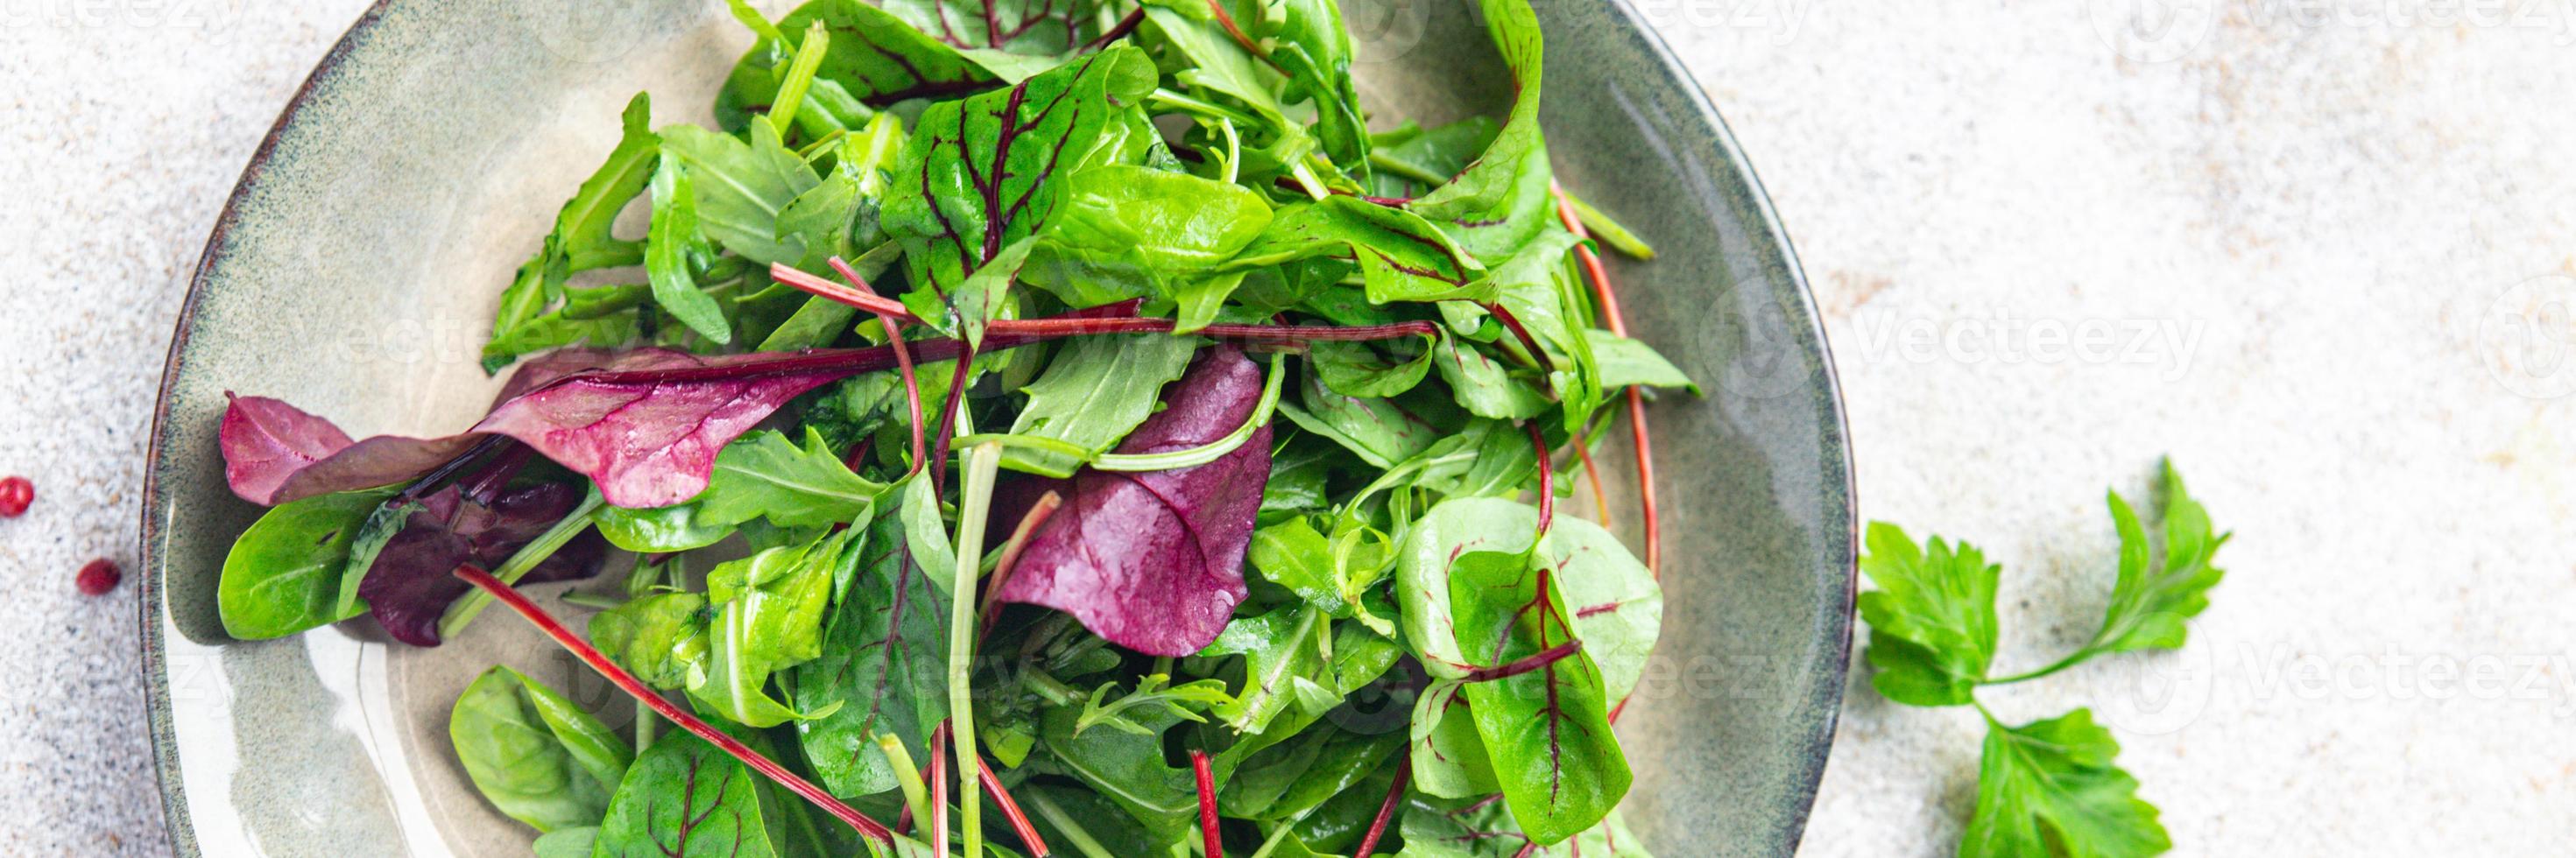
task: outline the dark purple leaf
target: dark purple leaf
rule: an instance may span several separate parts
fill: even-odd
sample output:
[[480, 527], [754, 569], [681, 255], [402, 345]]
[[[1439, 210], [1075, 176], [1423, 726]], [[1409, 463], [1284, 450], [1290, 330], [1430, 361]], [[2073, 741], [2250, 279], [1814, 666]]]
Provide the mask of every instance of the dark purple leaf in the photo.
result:
[[[1270, 429], [1265, 424], [1240, 448], [1206, 465], [1166, 471], [1127, 473], [1083, 469], [1065, 487], [1067, 501], [1032, 537], [999, 598], [1063, 610], [1106, 639], [1146, 654], [1180, 656], [1194, 654], [1216, 638], [1247, 591], [1241, 568], [1270, 469]], [[1121, 454], [1152, 454], [1202, 446], [1224, 437], [1251, 417], [1263, 387], [1263, 374], [1256, 364], [1230, 345], [1203, 350], [1180, 380], [1165, 391], [1166, 408], [1148, 419], [1116, 448]]]
[[[360, 583], [359, 590], [377, 621], [397, 640], [417, 646], [436, 646], [441, 642], [436, 628], [448, 605], [472, 589], [471, 585], [451, 574], [458, 565], [468, 563], [487, 568], [497, 565], [573, 510], [580, 502], [582, 490], [568, 484], [546, 483], [500, 494], [488, 506], [474, 502], [454, 486], [427, 496], [398, 535], [392, 537]], [[598, 572], [607, 547], [595, 532], [586, 532], [530, 571], [519, 584], [583, 578]]]

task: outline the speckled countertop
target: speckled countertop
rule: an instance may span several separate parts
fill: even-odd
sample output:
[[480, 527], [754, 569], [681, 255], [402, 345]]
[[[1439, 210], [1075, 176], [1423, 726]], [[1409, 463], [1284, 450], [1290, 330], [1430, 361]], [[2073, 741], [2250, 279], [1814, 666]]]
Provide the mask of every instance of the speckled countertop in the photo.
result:
[[[1891, 4], [1833, 0], [1644, 0], [1641, 4], [1695, 69], [1759, 166], [1824, 305], [1848, 400], [1865, 515], [1978, 541], [2005, 567], [2005, 670], [2042, 664], [2087, 636], [2107, 594], [2113, 546], [2101, 490], [2140, 494], [2157, 455], [2173, 454], [2233, 541], [2221, 557], [2231, 573], [2182, 654], [2118, 657], [1988, 698], [2011, 721], [2093, 706], [2186, 854], [2524, 854], [2563, 851], [2576, 827], [2576, 449], [2555, 425], [2576, 413], [2576, 158], [2576, 4], [2535, 2], [2197, 0]], [[36, 510], [0, 527], [0, 855], [164, 853], [146, 738], [131, 585], [96, 600], [76, 594], [72, 571], [95, 555], [131, 563], [145, 435], [170, 326], [205, 233], [249, 153], [304, 73], [365, 5], [359, 0], [16, 0], [0, 12], [0, 468], [37, 481]], [[1803, 852], [1817, 857], [1946, 854], [1973, 799], [1979, 724], [1969, 711], [1893, 708], [1856, 682]]]

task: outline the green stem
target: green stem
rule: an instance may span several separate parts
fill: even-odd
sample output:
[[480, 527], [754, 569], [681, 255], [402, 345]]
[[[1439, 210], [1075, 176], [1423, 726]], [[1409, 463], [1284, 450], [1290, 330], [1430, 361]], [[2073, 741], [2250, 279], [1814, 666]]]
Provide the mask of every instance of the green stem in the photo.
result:
[[[596, 512], [603, 504], [600, 494], [593, 490], [575, 510], [508, 558], [491, 574], [504, 584], [513, 584], [590, 527]], [[439, 623], [438, 631], [442, 640], [454, 640], [493, 599], [488, 591], [477, 589], [450, 606]]]
[[1575, 211], [1579, 220], [1595, 238], [1621, 253], [1640, 260], [1651, 260], [1656, 257], [1653, 248], [1619, 223], [1569, 192], [1559, 192]]
[[656, 738], [659, 720], [648, 704], [638, 699], [636, 703], [636, 718], [634, 726], [638, 753], [650, 747]]
[[[1258, 848], [1252, 853], [1251, 858], [1268, 858], [1294, 826], [1292, 822], [1283, 822], [1278, 825]], [[1359, 858], [1367, 858], [1367, 856], [1359, 856]]]
[[1424, 183], [1434, 188], [1449, 182], [1449, 177], [1433, 174], [1412, 164], [1398, 160], [1379, 152], [1372, 152], [1368, 159], [1371, 166], [1406, 179]]
[[1024, 687], [1042, 697], [1056, 707], [1081, 705], [1087, 699], [1081, 691], [1070, 686], [1051, 675], [1033, 668], [1023, 668], [1021, 675]]
[[1058, 830], [1071, 845], [1086, 858], [1114, 858], [1114, 854], [1107, 849], [1043, 792], [1030, 792], [1029, 803]]
[[2042, 678], [2061, 671], [2092, 657], [2096, 652], [2088, 645], [2045, 667], [2013, 676], [1995, 679], [1980, 680], [1977, 685], [2004, 685]]
[[977, 600], [973, 598], [984, 532], [1001, 451], [1000, 444], [985, 443], [966, 450], [959, 507], [956, 577], [952, 593], [952, 620], [949, 671], [949, 695], [957, 768], [962, 786], [957, 792], [965, 855], [978, 857], [984, 854], [980, 812], [981, 789], [975, 788], [979, 754], [975, 733], [971, 681]]
[[606, 596], [575, 592], [568, 592], [559, 597], [561, 601], [576, 606], [607, 610], [619, 608], [627, 604], [627, 600]]
[[1260, 121], [1237, 110], [1166, 89], [1158, 89], [1148, 96], [1148, 101], [1184, 112], [1232, 120], [1241, 125], [1261, 125]]
[[1291, 175], [1302, 189], [1313, 199], [1320, 202], [1328, 197], [1329, 193], [1307, 163], [1301, 160], [1291, 164]]
[[813, 22], [797, 49], [772, 106], [769, 118], [774, 130], [783, 138], [792, 130], [795, 117], [815, 77], [830, 42], [829, 32], [821, 20]]
[[880, 750], [894, 771], [913, 819], [920, 821], [925, 825], [930, 818], [927, 787], [920, 774], [920, 769], [898, 737], [891, 733], [880, 732], [875, 738]]
[[1274, 353], [1263, 394], [1250, 418], [1234, 431], [1212, 443], [1190, 449], [1150, 454], [1102, 454], [1091, 460], [1091, 467], [1105, 471], [1154, 471], [1193, 467], [1215, 461], [1241, 447], [1263, 426], [1269, 423], [1280, 398], [1284, 371], [1284, 353]]

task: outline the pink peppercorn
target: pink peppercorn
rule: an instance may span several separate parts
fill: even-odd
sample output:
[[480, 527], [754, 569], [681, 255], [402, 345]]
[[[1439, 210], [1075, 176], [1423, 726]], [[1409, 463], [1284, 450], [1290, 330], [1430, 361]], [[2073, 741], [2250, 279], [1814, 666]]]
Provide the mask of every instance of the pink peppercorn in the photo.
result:
[[121, 581], [122, 571], [116, 563], [106, 558], [99, 558], [91, 561], [79, 570], [76, 581], [79, 591], [90, 596], [101, 596], [116, 588]]
[[0, 517], [14, 518], [24, 514], [34, 500], [34, 488], [30, 481], [20, 476], [10, 476], [5, 478], [0, 478]]

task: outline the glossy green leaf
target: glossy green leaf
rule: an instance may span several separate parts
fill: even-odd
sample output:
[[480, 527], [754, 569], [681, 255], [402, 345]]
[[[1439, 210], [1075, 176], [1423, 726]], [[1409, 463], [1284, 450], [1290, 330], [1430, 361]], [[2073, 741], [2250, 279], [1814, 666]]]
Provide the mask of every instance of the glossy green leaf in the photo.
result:
[[[564, 205], [536, 257], [522, 267], [499, 301], [492, 340], [482, 352], [486, 371], [495, 371], [523, 354], [578, 341], [563, 331], [572, 320], [557, 317], [545, 324], [554, 331], [533, 331], [526, 328], [552, 315], [549, 310], [565, 297], [565, 282], [574, 271], [641, 264], [643, 243], [615, 238], [610, 229], [620, 211], [645, 189], [659, 159], [660, 138], [650, 131], [650, 102], [648, 94], [637, 93], [622, 112], [622, 138], [603, 163]], [[608, 342], [608, 337], [592, 337], [595, 342]]]
[[784, 816], [763, 801], [764, 782], [761, 776], [717, 747], [686, 731], [671, 730], [640, 754], [617, 789], [596, 838], [597, 856], [678, 856], [719, 858], [770, 858], [787, 853]]
[[1958, 850], [1962, 858], [2018, 858], [2022, 856], [2066, 856], [2070, 858], [2131, 858], [2161, 854], [2173, 847], [2155, 806], [2136, 797], [2137, 780], [2114, 764], [2119, 747], [2108, 731], [2094, 724], [2089, 710], [2079, 709], [2059, 718], [2009, 728], [1990, 719], [1980, 764], [1976, 807]]
[[1406, 643], [1434, 677], [1457, 679], [1477, 666], [1491, 664], [1492, 653], [1467, 653], [1460, 644], [1458, 612], [1465, 607], [1453, 603], [1450, 582], [1464, 573], [1460, 564], [1495, 563], [1518, 565], [1536, 537], [1534, 510], [1515, 501], [1492, 498], [1465, 498], [1441, 502], [1413, 523], [1397, 561], [1397, 588]]
[[889, 509], [869, 522], [866, 538], [839, 560], [857, 576], [831, 609], [819, 657], [794, 669], [789, 683], [796, 708], [829, 714], [796, 723], [805, 755], [827, 789], [842, 797], [879, 793], [896, 787], [898, 780], [873, 739], [882, 732], [897, 736], [916, 759], [927, 760], [929, 731], [948, 714], [945, 696], [948, 599], [910, 555], [898, 513]]
[[687, 167], [696, 213], [705, 236], [760, 265], [798, 262], [805, 254], [801, 238], [782, 239], [778, 225], [783, 210], [822, 180], [806, 162], [784, 146], [776, 130], [765, 123], [751, 123], [747, 140], [690, 125], [673, 126], [662, 131], [664, 150], [680, 159]]
[[703, 683], [694, 676], [688, 690], [692, 700], [736, 722], [753, 727], [771, 727], [788, 721], [828, 715], [828, 711], [797, 711], [774, 699], [766, 688], [772, 673], [812, 660], [821, 654], [822, 621], [837, 563], [856, 533], [846, 531], [807, 545], [775, 548], [715, 567], [708, 574], [709, 603], [714, 612], [709, 627], [709, 657]]
[[1226, 266], [1231, 269], [1249, 270], [1323, 256], [1354, 259], [1362, 272], [1368, 299], [1374, 303], [1453, 300], [1491, 300], [1494, 287], [1484, 280], [1484, 266], [1437, 227], [1411, 212], [1337, 195], [1318, 202], [1293, 205], [1279, 209], [1261, 236]]
[[1986, 678], [1997, 645], [1995, 599], [2000, 567], [1987, 563], [1980, 551], [1963, 542], [1954, 546], [1935, 536], [1926, 548], [1918, 547], [1900, 527], [1876, 521], [1867, 529], [1866, 550], [1859, 567], [1878, 588], [1858, 596], [1858, 611], [1871, 628], [1867, 659], [1875, 669], [1871, 684], [1891, 700], [1924, 707], [1971, 703], [1974, 686]]
[[1529, 0], [1479, 0], [1491, 36], [1514, 77], [1518, 96], [1512, 111], [1492, 143], [1463, 173], [1408, 205], [1410, 210], [1437, 224], [1481, 260], [1506, 259], [1539, 234], [1555, 216], [1549, 188], [1553, 178], [1539, 116], [1544, 59], [1544, 38]]
[[1231, 703], [1234, 698], [1227, 693], [1225, 684], [1211, 678], [1171, 685], [1166, 674], [1150, 674], [1138, 679], [1133, 689], [1110, 701], [1109, 694], [1117, 690], [1117, 682], [1105, 683], [1095, 689], [1084, 705], [1075, 725], [1076, 735], [1094, 727], [1105, 727], [1143, 736], [1154, 736], [1156, 731], [1139, 722], [1136, 718], [1150, 714], [1158, 720], [1165, 716], [1194, 722], [1205, 722], [1198, 712]]
[[1684, 388], [1697, 395], [1700, 391], [1698, 385], [1654, 349], [1639, 341], [1614, 335], [1597, 329], [1589, 329], [1582, 332], [1598, 360], [1601, 387], [1612, 390], [1630, 386]]
[[[1094, 306], [1134, 297], [1163, 297], [1198, 309], [1184, 314], [1183, 332], [1205, 326], [1213, 316], [1216, 305], [1241, 278], [1207, 275], [1259, 237], [1271, 220], [1271, 207], [1261, 195], [1245, 187], [1186, 174], [1119, 163], [1083, 169], [1064, 178], [1061, 204], [1044, 232], [1025, 272], [1030, 282], [1055, 293], [1073, 306]], [[1211, 283], [1222, 285], [1214, 296], [1206, 295]]]
[[1328, 390], [1345, 396], [1382, 398], [1400, 394], [1418, 385], [1431, 370], [1435, 354], [1446, 354], [1450, 343], [1412, 338], [1372, 343], [1324, 341], [1309, 345], [1309, 363]]
[[2187, 636], [2186, 622], [2208, 607], [2207, 591], [2219, 582], [2225, 572], [2212, 564], [2215, 552], [2230, 538], [2228, 533], [2214, 533], [2207, 511], [2191, 495], [2168, 460], [2161, 468], [2162, 557], [2154, 557], [2146, 532], [2125, 500], [2114, 493], [2107, 498], [2121, 542], [2117, 582], [2102, 626], [2086, 649], [2097, 652], [2119, 652], [2149, 649], [2179, 649]]
[[[1011, 434], [1056, 439], [1093, 452], [1109, 450], [1157, 409], [1162, 386], [1180, 377], [1200, 344], [1199, 339], [1149, 334], [1072, 338], [1059, 348], [1037, 380], [1022, 390], [1030, 398], [1011, 426]], [[1004, 450], [1003, 466], [1057, 478], [1069, 477], [1082, 463], [1062, 453], [1036, 448], [1014, 447]]]
[[[1610, 728], [1603, 676], [1589, 652], [1579, 650], [1534, 669], [1503, 678], [1468, 683], [1462, 692], [1506, 799], [1525, 833], [1541, 845], [1558, 843], [1598, 824], [1626, 794], [1631, 777], [1626, 758]], [[1505, 554], [1478, 551], [1458, 558], [1448, 585], [1456, 610], [1454, 626], [1457, 643], [1477, 665], [1508, 665], [1577, 640], [1568, 601], [1559, 586], [1557, 569]]]
[[471, 683], [453, 706], [448, 731], [458, 757], [478, 791], [499, 810], [544, 832], [596, 824], [607, 809], [611, 792], [622, 779], [634, 754], [627, 742], [558, 693], [509, 668], [496, 666]]
[[700, 231], [690, 176], [680, 159], [664, 159], [652, 180], [653, 213], [645, 261], [655, 301], [686, 325], [716, 343], [730, 343], [732, 338], [731, 324], [716, 299], [700, 289], [691, 271], [712, 260], [713, 251]]
[[[922, 115], [898, 165], [884, 210], [884, 226], [902, 245], [914, 286], [939, 292], [959, 288], [972, 273], [988, 268], [1010, 246], [1036, 233], [1055, 213], [1063, 196], [1063, 179], [1086, 167], [1141, 159], [1143, 119], [1130, 106], [1154, 85], [1152, 62], [1133, 48], [1112, 48], [1001, 90], [932, 106]], [[962, 323], [952, 318], [942, 327], [953, 330]]]
[[674, 690], [689, 686], [693, 676], [704, 676], [710, 643], [707, 633], [711, 618], [706, 597], [699, 593], [663, 592], [643, 596], [592, 616], [587, 630], [594, 645], [655, 689]]
[[274, 506], [236, 539], [225, 560], [217, 591], [217, 610], [228, 636], [248, 640], [282, 637], [354, 616], [364, 611], [362, 602], [342, 609], [339, 598], [342, 576], [358, 534], [370, 515], [397, 491], [397, 487], [323, 495]]
[[1339, 695], [1328, 686], [1326, 642], [1330, 639], [1330, 616], [1303, 604], [1293, 604], [1253, 616], [1238, 616], [1201, 652], [1202, 656], [1244, 655], [1245, 679], [1232, 700], [1214, 707], [1211, 712], [1241, 733], [1261, 733], [1279, 713], [1293, 706], [1320, 712], [1339, 702]]
[[867, 520], [876, 502], [889, 488], [856, 475], [833, 452], [817, 430], [808, 427], [801, 448], [778, 431], [752, 432], [727, 445], [717, 457], [708, 488], [692, 501], [697, 507], [693, 523], [700, 526], [736, 525], [759, 516], [781, 527], [813, 527]]

